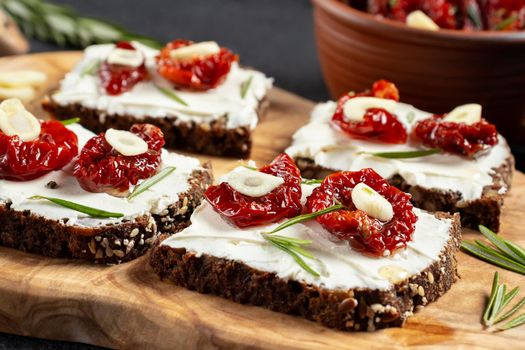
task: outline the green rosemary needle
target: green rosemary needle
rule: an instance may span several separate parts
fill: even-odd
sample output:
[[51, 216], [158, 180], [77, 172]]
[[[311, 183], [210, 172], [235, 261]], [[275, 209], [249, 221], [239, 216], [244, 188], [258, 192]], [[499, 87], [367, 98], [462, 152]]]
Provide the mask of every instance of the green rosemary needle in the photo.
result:
[[148, 190], [148, 189], [168, 176], [176, 170], [176, 167], [167, 167], [162, 170], [152, 177], [142, 182], [139, 186], [135, 187], [133, 191], [127, 196], [128, 200], [133, 198], [139, 195]]
[[65, 126], [77, 123], [80, 121], [80, 118], [76, 117], [78, 118], [74, 118], [63, 120], [59, 121]]
[[188, 103], [181, 98], [171, 89], [166, 88], [155, 84], [154, 86], [163, 94], [168, 97], [177, 102], [185, 106], [189, 106]]
[[282, 230], [295, 224], [310, 220], [322, 215], [335, 211], [345, 208], [342, 204], [337, 204], [327, 208], [313, 213], [303, 214], [292, 218], [284, 222], [277, 227], [271, 231], [265, 234], [272, 234]]
[[244, 99], [251, 85], [253, 79], [253, 75], [251, 75], [248, 79], [241, 84], [240, 91], [240, 95], [242, 99]]
[[437, 148], [432, 149], [412, 151], [389, 152], [384, 152], [370, 153], [364, 152], [364, 154], [369, 154], [376, 157], [394, 159], [404, 159], [422, 157], [431, 155], [436, 154], [441, 152], [441, 150]]
[[78, 212], [80, 212], [96, 218], [111, 218], [115, 217], [116, 218], [125, 216], [121, 213], [111, 212], [91, 207], [80, 204], [59, 198], [36, 195], [29, 198], [30, 199], [36, 199], [34, 200], [44, 199], [52, 202], [56, 204]]

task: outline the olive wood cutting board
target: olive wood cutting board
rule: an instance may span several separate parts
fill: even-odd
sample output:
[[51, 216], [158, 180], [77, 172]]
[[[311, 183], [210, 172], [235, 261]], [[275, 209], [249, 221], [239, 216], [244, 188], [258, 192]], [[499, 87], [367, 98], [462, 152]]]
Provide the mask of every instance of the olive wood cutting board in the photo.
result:
[[[368, 333], [347, 333], [326, 328], [301, 318], [272, 312], [262, 308], [234, 303], [215, 296], [198, 294], [159, 280], [147, 263], [146, 257], [117, 266], [106, 267], [80, 261], [52, 259], [0, 247], [0, 331], [22, 335], [51, 339], [75, 341], [115, 348], [178, 348], [191, 349], [252, 347], [275, 349], [305, 348], [309, 349], [322, 348], [390, 349], [399, 348], [451, 348], [516, 349], [525, 347], [525, 327], [498, 333], [485, 331], [480, 323], [481, 314], [489, 291], [494, 271], [500, 271], [501, 281], [513, 286], [522, 286], [522, 296], [525, 292], [525, 277], [487, 264], [463, 253], [459, 253], [459, 271], [461, 278], [448, 293], [410, 318], [404, 328], [394, 328]], [[276, 88], [268, 95], [272, 106], [254, 134], [253, 158], [261, 164], [268, 162], [289, 144], [293, 132], [307, 121], [312, 102]], [[0, 59], [0, 71], [27, 68], [40, 70], [48, 74], [48, 85], [40, 92], [40, 96], [57, 87], [58, 82], [80, 57], [79, 52], [37, 54]], [[506, 200], [501, 235], [525, 246], [525, 175], [516, 172], [512, 189]], [[202, 156], [202, 160], [211, 159], [217, 177], [236, 166], [238, 161]], [[43, 115], [38, 103], [40, 97], [31, 105], [33, 112]], [[465, 230], [464, 237], [471, 239], [479, 237], [474, 231]]]

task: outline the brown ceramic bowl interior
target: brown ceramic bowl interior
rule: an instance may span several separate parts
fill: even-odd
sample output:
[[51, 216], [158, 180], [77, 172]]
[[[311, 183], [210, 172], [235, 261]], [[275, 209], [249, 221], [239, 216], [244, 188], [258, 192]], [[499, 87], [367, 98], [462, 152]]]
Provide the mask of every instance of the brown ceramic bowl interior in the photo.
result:
[[318, 52], [325, 80], [332, 96], [336, 98], [351, 90], [359, 91], [370, 87], [373, 81], [383, 78], [395, 82], [400, 91], [401, 100], [428, 111], [436, 113], [447, 112], [457, 105], [475, 102], [483, 105], [484, 115], [498, 126], [498, 130], [508, 138], [511, 143], [525, 145], [525, 32], [487, 32], [469, 33], [451, 30], [428, 31], [411, 28], [402, 23], [377, 18], [352, 8], [336, 0], [312, 0], [314, 5], [314, 20]]

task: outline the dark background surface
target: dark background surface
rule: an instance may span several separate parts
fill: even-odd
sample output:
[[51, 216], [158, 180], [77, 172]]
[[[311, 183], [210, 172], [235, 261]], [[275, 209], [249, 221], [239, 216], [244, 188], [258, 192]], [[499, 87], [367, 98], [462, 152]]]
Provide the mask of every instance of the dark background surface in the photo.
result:
[[[325, 100], [328, 96], [321, 74], [316, 55], [312, 26], [311, 6], [308, 0], [110, 0], [53, 0], [54, 3], [69, 5], [83, 15], [107, 19], [124, 26], [128, 30], [153, 37], [163, 42], [176, 38], [188, 38], [196, 41], [214, 40], [238, 53], [243, 64], [257, 68], [276, 79], [276, 85], [316, 101]], [[0, 350], [9, 349], [99, 349], [88, 345], [43, 340], [0, 333]], [[31, 52], [61, 50], [56, 46], [36, 41], [31, 41]], [[525, 163], [521, 158], [519, 166], [523, 171]], [[515, 153], [519, 152], [523, 155], [525, 150], [514, 149]]]

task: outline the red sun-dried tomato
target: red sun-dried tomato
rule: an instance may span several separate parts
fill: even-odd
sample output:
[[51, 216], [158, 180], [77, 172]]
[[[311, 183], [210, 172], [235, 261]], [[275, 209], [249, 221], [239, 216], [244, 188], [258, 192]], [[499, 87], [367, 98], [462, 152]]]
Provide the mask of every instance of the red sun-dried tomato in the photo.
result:
[[[340, 239], [349, 241], [356, 250], [375, 256], [381, 256], [392, 253], [397, 249], [405, 247], [415, 230], [415, 224], [418, 219], [414, 212], [410, 200], [411, 196], [391, 185], [371, 168], [351, 172], [350, 171], [335, 173], [326, 177], [320, 186], [316, 188], [308, 198], [306, 203], [307, 211], [311, 213], [325, 209], [338, 203], [343, 204], [346, 208], [319, 216], [315, 219], [328, 231]], [[365, 183], [380, 194], [393, 206], [394, 217], [389, 222], [383, 222], [368, 215], [364, 212], [356, 208], [352, 201], [351, 194], [354, 187], [360, 183]]]
[[[112, 64], [108, 63], [106, 59], [101, 65], [99, 71], [99, 75], [103, 87], [108, 95], [118, 95], [130, 90], [138, 83], [144, 80], [147, 76], [147, 72], [144, 59], [140, 66], [134, 67], [124, 65]], [[116, 48], [135, 51], [136, 49], [130, 42], [120, 42], [116, 44]]]
[[179, 60], [171, 57], [170, 52], [175, 49], [191, 45], [195, 42], [187, 40], [174, 40], [165, 46], [157, 57], [157, 70], [162, 76], [180, 87], [196, 90], [209, 90], [221, 84], [225, 79], [231, 68], [231, 64], [235, 61], [238, 61], [238, 56], [234, 54], [229, 50], [222, 47], [218, 53], [202, 57], [194, 57], [188, 60]]
[[372, 90], [356, 94], [353, 93], [342, 96], [339, 100], [336, 109], [332, 118], [332, 122], [344, 132], [355, 138], [362, 139], [378, 140], [386, 143], [399, 144], [404, 144], [407, 140], [407, 132], [404, 126], [396, 117], [396, 116], [381, 108], [372, 108], [368, 109], [362, 121], [353, 121], [346, 118], [343, 111], [345, 103], [352, 98], [365, 96], [389, 99], [399, 101], [399, 94], [398, 90], [394, 84], [385, 80], [379, 80], [373, 84]]
[[117, 152], [105, 139], [105, 133], [101, 133], [89, 140], [81, 151], [74, 165], [74, 175], [83, 189], [92, 192], [105, 192], [117, 196], [126, 196], [131, 186], [137, 185], [139, 180], [147, 179], [157, 173], [161, 160], [161, 151], [164, 144], [164, 137], [162, 131], [157, 127], [150, 124], [134, 124], [129, 130], [144, 140], [148, 145], [148, 151], [142, 154], [131, 156], [125, 156]]
[[23, 142], [18, 136], [8, 136], [0, 131], [0, 178], [15, 181], [24, 181], [33, 179], [41, 176], [51, 171], [60, 169], [69, 163], [78, 153], [78, 140], [76, 134], [57, 121], [43, 121], [41, 124], [41, 132], [36, 140]]
[[231, 187], [228, 183], [224, 182], [218, 185], [209, 187], [205, 194], [206, 198], [216, 211], [233, 224], [239, 227], [243, 227], [256, 226], [276, 222], [282, 219], [293, 217], [301, 213], [302, 209], [301, 202], [301, 176], [299, 170], [291, 157], [283, 153], [277, 157], [269, 164], [259, 169], [259, 171], [265, 173], [283, 178], [284, 183], [276, 188], [267, 195], [260, 197], [252, 197], [242, 194]]
[[495, 126], [482, 118], [480, 122], [469, 125], [464, 123], [448, 122], [442, 120], [443, 115], [435, 115], [431, 117], [420, 121], [416, 125], [414, 131], [415, 135], [421, 139], [424, 144], [428, 146], [442, 149], [447, 152], [463, 155], [468, 157], [472, 157], [479, 152], [498, 144], [498, 134]]

